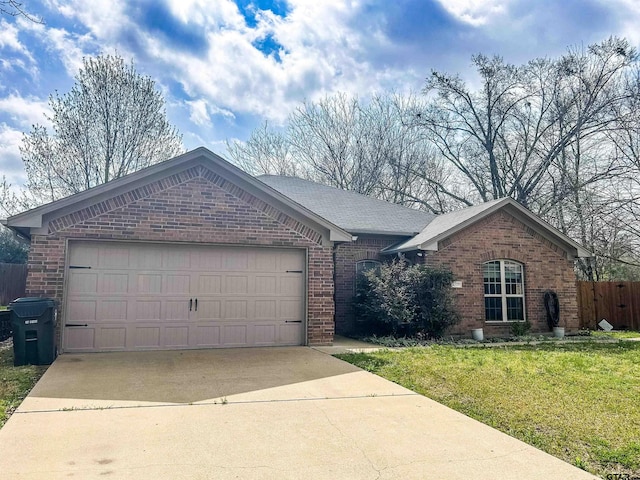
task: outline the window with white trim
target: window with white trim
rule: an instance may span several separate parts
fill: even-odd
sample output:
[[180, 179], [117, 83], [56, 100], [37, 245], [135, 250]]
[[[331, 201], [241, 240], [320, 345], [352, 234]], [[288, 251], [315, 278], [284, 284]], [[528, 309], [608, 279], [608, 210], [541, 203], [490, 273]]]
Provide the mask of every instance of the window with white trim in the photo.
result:
[[355, 285], [356, 291], [364, 276], [365, 272], [375, 269], [379, 269], [381, 262], [374, 260], [362, 260], [357, 262], [356, 263], [356, 280]]
[[486, 321], [525, 321], [524, 273], [523, 264], [509, 260], [495, 260], [484, 263], [483, 268], [484, 283], [485, 315]]

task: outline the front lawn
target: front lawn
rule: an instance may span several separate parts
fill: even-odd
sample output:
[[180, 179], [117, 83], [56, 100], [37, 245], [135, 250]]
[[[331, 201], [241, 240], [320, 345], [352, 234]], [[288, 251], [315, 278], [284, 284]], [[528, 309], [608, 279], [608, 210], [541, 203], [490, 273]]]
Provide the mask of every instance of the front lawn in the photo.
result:
[[616, 330], [616, 331], [607, 332], [603, 331], [595, 331], [591, 334], [596, 338], [608, 338], [623, 339], [627, 339], [640, 338], [640, 332], [634, 331], [620, 331]]
[[639, 475], [640, 469], [640, 342], [621, 341], [616, 343], [587, 342], [508, 346], [488, 348], [463, 348], [447, 345], [363, 354], [338, 355], [343, 359], [433, 399], [528, 443], [581, 468], [602, 476], [612, 473]]
[[27, 366], [13, 367], [13, 355], [12, 348], [6, 344], [3, 346], [0, 342], [0, 427], [2, 427], [9, 417], [29, 392], [47, 368], [46, 366]]

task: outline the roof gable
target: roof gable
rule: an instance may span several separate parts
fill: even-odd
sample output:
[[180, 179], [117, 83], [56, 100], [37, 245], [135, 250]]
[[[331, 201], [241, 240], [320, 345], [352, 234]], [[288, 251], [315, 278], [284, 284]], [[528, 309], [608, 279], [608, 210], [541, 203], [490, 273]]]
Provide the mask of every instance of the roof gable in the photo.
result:
[[353, 234], [365, 234], [369, 233], [389, 235], [401, 235], [412, 236], [419, 232], [427, 225], [437, 217], [431, 213], [406, 207], [350, 191], [324, 185], [295, 177], [272, 175], [263, 175], [256, 178], [326, 219]]
[[327, 241], [351, 241], [352, 237], [349, 233], [277, 191], [262, 183], [204, 147], [200, 147], [194, 150], [112, 181], [11, 217], [2, 223], [21, 234], [29, 237], [32, 233], [47, 234], [49, 221], [125, 193], [194, 166], [201, 165], [213, 171], [218, 175], [278, 209], [295, 219], [319, 231]]
[[573, 258], [593, 256], [587, 250], [511, 198], [506, 197], [445, 214], [437, 217], [418, 234], [412, 238], [383, 250], [383, 253], [390, 254], [419, 250], [432, 251], [437, 251], [439, 242], [451, 236], [469, 226], [498, 211], [503, 210], [510, 214], [551, 242], [559, 246]]

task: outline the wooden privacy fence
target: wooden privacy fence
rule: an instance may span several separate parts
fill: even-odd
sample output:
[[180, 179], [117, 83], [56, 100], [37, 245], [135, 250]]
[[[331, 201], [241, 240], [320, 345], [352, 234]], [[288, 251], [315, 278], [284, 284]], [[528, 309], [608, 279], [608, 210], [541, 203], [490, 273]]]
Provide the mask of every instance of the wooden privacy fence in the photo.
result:
[[578, 281], [577, 285], [580, 328], [598, 329], [597, 323], [604, 319], [613, 325], [615, 330], [640, 330], [640, 282], [594, 282]]
[[10, 264], [0, 263], [0, 305], [6, 305], [15, 299], [25, 295], [27, 271], [27, 265], [23, 264]]

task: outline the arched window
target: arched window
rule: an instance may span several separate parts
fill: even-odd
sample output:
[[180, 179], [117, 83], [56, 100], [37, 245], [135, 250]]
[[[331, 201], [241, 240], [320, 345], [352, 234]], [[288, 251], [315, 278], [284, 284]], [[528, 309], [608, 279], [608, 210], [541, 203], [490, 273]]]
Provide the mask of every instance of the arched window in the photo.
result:
[[494, 260], [483, 264], [485, 311], [485, 319], [492, 322], [505, 321], [525, 321], [524, 271], [523, 264], [509, 260]]
[[375, 260], [371, 260], [367, 259], [368, 260], [363, 260], [356, 262], [356, 280], [354, 286], [356, 290], [364, 277], [364, 273], [370, 270], [379, 269], [381, 262]]

